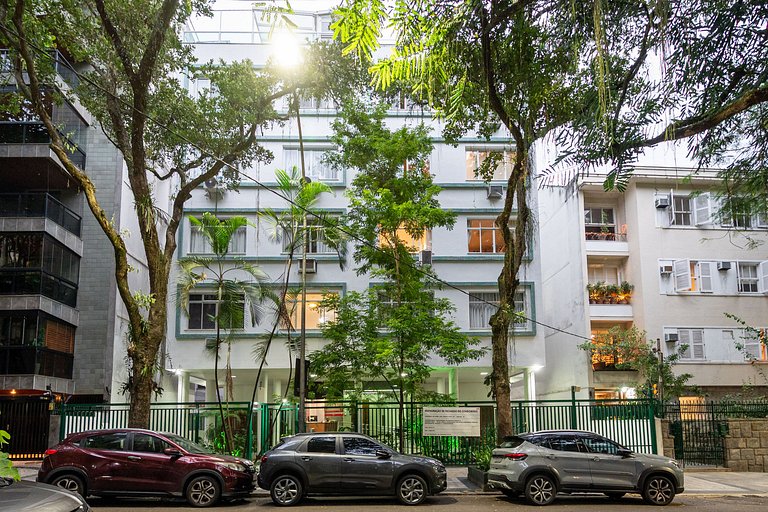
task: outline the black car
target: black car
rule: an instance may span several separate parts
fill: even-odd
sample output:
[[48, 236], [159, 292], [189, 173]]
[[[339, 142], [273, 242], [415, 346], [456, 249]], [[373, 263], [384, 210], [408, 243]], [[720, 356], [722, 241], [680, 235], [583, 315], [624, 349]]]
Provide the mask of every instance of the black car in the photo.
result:
[[428, 457], [403, 455], [367, 436], [355, 433], [341, 432], [337, 433], [308, 433], [287, 437], [262, 457], [257, 480], [259, 487], [268, 490], [274, 503], [280, 506], [296, 505], [307, 494], [343, 495], [395, 495], [401, 504], [414, 505], [422, 503], [428, 495], [434, 495], [445, 490], [447, 483], [445, 466], [439, 461]]
[[76, 494], [58, 487], [29, 481], [15, 481], [5, 478], [0, 478], [0, 512], [90, 512], [91, 509], [82, 497]]

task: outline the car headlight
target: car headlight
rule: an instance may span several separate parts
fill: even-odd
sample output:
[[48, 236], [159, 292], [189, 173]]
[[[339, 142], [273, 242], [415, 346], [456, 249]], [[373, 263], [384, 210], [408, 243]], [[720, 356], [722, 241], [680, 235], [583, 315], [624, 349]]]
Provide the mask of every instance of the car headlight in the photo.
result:
[[220, 466], [234, 471], [245, 472], [247, 468], [243, 465], [236, 463], [221, 463]]

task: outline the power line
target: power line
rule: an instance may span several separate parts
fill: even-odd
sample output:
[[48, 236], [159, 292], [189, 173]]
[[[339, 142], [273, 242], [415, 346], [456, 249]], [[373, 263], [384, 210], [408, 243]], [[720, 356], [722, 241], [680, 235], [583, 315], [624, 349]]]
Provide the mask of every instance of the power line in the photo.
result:
[[[104, 94], [113, 98], [119, 103], [145, 118], [166, 132], [185, 142], [205, 156], [223, 165], [268, 191], [322, 223], [326, 223], [326, 227], [336, 229], [350, 238], [389, 257], [394, 256], [348, 230], [342, 227], [328, 225], [325, 219], [308, 209], [297, 203], [289, 197], [256, 179], [244, 173], [236, 167], [186, 137], [178, 133], [160, 121], [136, 108], [124, 100], [105, 89], [85, 75], [77, 71], [66, 59], [62, 59], [63, 64], [80, 80], [87, 83]], [[409, 260], [403, 263], [431, 280], [451, 289], [455, 290], [477, 301], [498, 309], [498, 304], [489, 301], [440, 278], [435, 274], [429, 273]], [[587, 341], [591, 341], [591, 338], [559, 328], [529, 317], [522, 313], [514, 312], [513, 317], [521, 318], [543, 327]], [[18, 39], [24, 41], [39, 54], [55, 62], [55, 57], [40, 47], [24, 38], [0, 21], [0, 25], [6, 30], [13, 33]]]

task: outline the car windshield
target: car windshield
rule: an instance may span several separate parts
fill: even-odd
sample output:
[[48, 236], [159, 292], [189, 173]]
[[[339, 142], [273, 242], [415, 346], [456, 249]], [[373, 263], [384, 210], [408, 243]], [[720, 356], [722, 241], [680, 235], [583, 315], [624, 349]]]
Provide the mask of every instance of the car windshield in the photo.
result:
[[180, 446], [186, 451], [193, 454], [212, 454], [213, 452], [193, 442], [174, 434], [164, 434], [167, 438], [176, 444]]

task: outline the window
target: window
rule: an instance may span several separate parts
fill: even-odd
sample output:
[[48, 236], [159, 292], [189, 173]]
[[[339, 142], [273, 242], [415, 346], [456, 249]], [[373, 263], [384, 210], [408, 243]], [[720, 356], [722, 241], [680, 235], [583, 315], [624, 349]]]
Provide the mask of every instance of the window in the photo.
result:
[[[202, 233], [202, 228], [198, 226], [191, 226], [190, 233], [190, 241], [189, 252], [193, 254], [212, 254], [213, 250], [209, 242]], [[228, 254], [244, 254], [246, 251], [246, 226], [241, 226], [232, 236], [228, 248]]]
[[569, 452], [583, 452], [587, 451], [582, 447], [580, 440], [573, 436], [557, 436], [549, 439], [549, 447], [553, 450]]
[[692, 206], [690, 196], [672, 195], [672, 206], [669, 210], [670, 218], [670, 225], [687, 226], [692, 225]]
[[[489, 323], [491, 316], [497, 311], [500, 298], [499, 292], [482, 292], [470, 291], [469, 303], [470, 329], [490, 329]], [[517, 290], [515, 297], [514, 306], [515, 312], [523, 313], [527, 318], [515, 320], [514, 325], [515, 330], [531, 330], [531, 321], [528, 312], [528, 289], [525, 290]]]
[[[306, 317], [306, 329], [320, 329], [326, 322], [335, 320], [335, 311], [331, 311], [320, 307], [320, 303], [323, 299], [325, 294], [316, 292], [311, 293], [309, 291], [306, 295], [307, 306], [305, 315]], [[291, 321], [292, 328], [297, 330], [301, 328], [302, 304], [302, 298], [301, 293], [297, 293], [295, 297], [291, 297], [287, 299], [287, 305]]]
[[383, 450], [382, 446], [366, 438], [358, 437], [344, 436], [343, 441], [345, 454], [352, 455], [370, 455], [375, 456], [377, 450]]
[[80, 446], [84, 448], [119, 451], [124, 450], [127, 433], [112, 433], [110, 434], [100, 434], [87, 437], [80, 441]]
[[620, 278], [619, 267], [614, 265], [596, 264], [588, 264], [588, 282], [591, 284], [602, 282], [606, 284], [617, 285], [620, 283]]
[[583, 437], [582, 441], [589, 451], [593, 453], [611, 454], [618, 455], [619, 446], [607, 439], [594, 437]]
[[743, 336], [743, 351], [746, 359], [750, 361], [764, 361], [768, 360], [768, 347], [766, 344], [766, 329], [751, 329], [749, 330], [745, 330]]
[[[311, 219], [307, 218], [307, 254], [329, 254], [335, 252], [330, 246], [326, 244], [326, 238], [325, 236], [326, 228], [319, 219]], [[293, 243], [293, 237], [291, 231], [285, 230], [282, 237], [283, 247], [283, 252], [288, 253]], [[295, 254], [301, 254], [302, 250], [300, 246], [294, 247]], [[301, 222], [297, 227], [299, 230], [303, 229]]]
[[[324, 154], [334, 149], [333, 148], [304, 148], [304, 163], [306, 176], [311, 179], [321, 181], [339, 181], [339, 172], [328, 163], [324, 161]], [[284, 148], [284, 159], [285, 167], [288, 171], [295, 167], [300, 171], [301, 169], [300, 148]]]
[[738, 263], [737, 265], [738, 293], [758, 293], [758, 263]]
[[392, 247], [392, 242], [394, 242], [387, 237], [394, 236], [401, 243], [412, 253], [416, 253], [423, 250], [431, 250], [431, 231], [427, 229], [422, 232], [420, 236], [415, 237], [404, 228], [402, 227], [397, 229], [394, 234], [380, 232], [379, 237], [379, 243], [381, 247]]
[[468, 233], [468, 252], [473, 253], [503, 253], [505, 249], [505, 245], [502, 236], [501, 231], [495, 224], [495, 219], [467, 219]]
[[307, 452], [322, 453], [329, 453], [334, 454], [336, 451], [336, 436], [318, 436], [316, 437], [311, 437], [307, 444]]
[[481, 167], [484, 161], [493, 153], [499, 160], [493, 173], [491, 180], [507, 180], [511, 174], [514, 164], [514, 152], [506, 150], [494, 149], [477, 149], [467, 148], [465, 152], [466, 180], [482, 180], [483, 176], [478, 176], [477, 172]]
[[595, 208], [587, 208], [584, 210], [585, 220], [585, 236], [587, 240], [616, 240], [616, 226], [613, 208], [605, 208], [597, 207]]
[[133, 439], [133, 447], [132, 451], [138, 452], [161, 453], [167, 448], [171, 448], [171, 445], [160, 439], [154, 436], [146, 434], [135, 433]]
[[[190, 294], [189, 301], [188, 329], [193, 330], [215, 329], [215, 319], [217, 315], [218, 307], [217, 295], [213, 294]], [[243, 312], [231, 321], [231, 325], [221, 325], [222, 328], [231, 328], [240, 329], [244, 327], [244, 297], [241, 296], [241, 308]]]
[[692, 292], [709, 293], [713, 291], [713, 279], [712, 262], [699, 262], [685, 259], [687, 260], [675, 260], [673, 263], [674, 285], [675, 292]]
[[625, 362], [619, 352], [618, 348], [615, 348], [615, 341], [612, 337], [608, 336], [608, 329], [592, 329], [591, 334], [592, 345], [596, 348], [592, 352], [591, 358], [592, 364], [594, 370], [615, 369], [616, 365], [620, 365]]
[[703, 335], [703, 329], [678, 329], [677, 332], [678, 336], [678, 340], [676, 344], [676, 349], [679, 351], [683, 346], [687, 347], [682, 351], [681, 359], [690, 359], [705, 360], [705, 353]]

